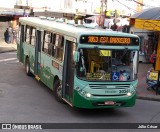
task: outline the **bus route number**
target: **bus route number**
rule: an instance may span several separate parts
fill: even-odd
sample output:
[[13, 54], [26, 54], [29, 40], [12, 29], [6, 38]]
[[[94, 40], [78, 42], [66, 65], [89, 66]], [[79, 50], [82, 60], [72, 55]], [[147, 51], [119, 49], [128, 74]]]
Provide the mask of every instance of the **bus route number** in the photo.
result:
[[98, 37], [90, 36], [88, 38], [88, 42], [91, 43], [98, 43]]

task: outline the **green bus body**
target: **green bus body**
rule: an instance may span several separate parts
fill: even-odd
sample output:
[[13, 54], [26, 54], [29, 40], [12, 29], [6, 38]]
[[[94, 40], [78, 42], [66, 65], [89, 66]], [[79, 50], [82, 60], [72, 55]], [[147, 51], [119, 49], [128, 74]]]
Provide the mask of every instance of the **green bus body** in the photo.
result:
[[[82, 59], [82, 54], [80, 49], [83, 49], [83, 53], [90, 52], [90, 49], [95, 49], [99, 52], [105, 51], [106, 54], [118, 54], [119, 50], [128, 49], [129, 53], [139, 50], [139, 39], [136, 35], [105, 30], [99, 29], [90, 29], [82, 27], [78, 27], [64, 23], [61, 23], [54, 21], [45, 20], [38, 18], [27, 17], [29, 18], [19, 18], [19, 38], [17, 42], [17, 56], [20, 62], [24, 64], [29, 66], [29, 72], [36, 76], [34, 77], [39, 80], [52, 90], [56, 92], [58, 86], [62, 87], [60, 93], [61, 91], [62, 100], [66, 102], [73, 107], [86, 108], [108, 108], [129, 107], [134, 106], [136, 98], [136, 89], [138, 81], [137, 78], [132, 76], [132, 70], [130, 73], [129, 81], [118, 81], [102, 80], [93, 80], [99, 75], [103, 75], [95, 73], [91, 78], [92, 73], [90, 71], [86, 71], [88, 75], [81, 76], [81, 70], [80, 70], [78, 74], [78, 67], [79, 63], [82, 65], [79, 69], [83, 69], [84, 64], [80, 62]], [[106, 36], [119, 37], [113, 40], [116, 41], [111, 44], [99, 43], [97, 35], [102, 37]], [[132, 43], [130, 39], [128, 43], [126, 38], [134, 38], [137, 44]], [[86, 36], [93, 38], [93, 44], [85, 41], [88, 41]], [[52, 48], [48, 48], [51, 41], [54, 41], [55, 43]], [[134, 65], [132, 69], [139, 67], [136, 59], [136, 63], [130, 65]], [[103, 55], [110, 61], [112, 55]], [[111, 74], [109, 73], [109, 78], [113, 77], [113, 73], [111, 70]], [[94, 72], [96, 67], [91, 67], [87, 69], [92, 69]], [[115, 71], [114, 73], [120, 77], [119, 72]], [[44, 47], [49, 39], [48, 47]], [[137, 76], [137, 69], [133, 71]], [[108, 67], [113, 64], [107, 63]], [[105, 38], [106, 43], [108, 38]], [[123, 66], [121, 67], [124, 72]], [[81, 39], [86, 39], [87, 39], [82, 41]], [[128, 65], [127, 68], [131, 68]], [[107, 76], [106, 72], [104, 75]], [[61, 45], [59, 48], [59, 43]], [[112, 41], [110, 40], [108, 43]], [[56, 86], [56, 90], [54, 89]], [[125, 44], [130, 43], [132, 44]]]

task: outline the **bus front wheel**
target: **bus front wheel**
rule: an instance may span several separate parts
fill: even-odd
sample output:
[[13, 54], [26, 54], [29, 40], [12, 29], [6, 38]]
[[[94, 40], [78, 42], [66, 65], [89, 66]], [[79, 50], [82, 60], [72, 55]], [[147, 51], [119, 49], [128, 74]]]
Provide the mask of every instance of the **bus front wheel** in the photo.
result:
[[59, 80], [56, 80], [54, 84], [54, 95], [57, 101], [61, 103], [63, 103], [64, 102], [62, 98], [62, 85], [61, 85]]
[[25, 66], [26, 74], [29, 76], [31, 76], [30, 67], [29, 59], [27, 58], [26, 57]]

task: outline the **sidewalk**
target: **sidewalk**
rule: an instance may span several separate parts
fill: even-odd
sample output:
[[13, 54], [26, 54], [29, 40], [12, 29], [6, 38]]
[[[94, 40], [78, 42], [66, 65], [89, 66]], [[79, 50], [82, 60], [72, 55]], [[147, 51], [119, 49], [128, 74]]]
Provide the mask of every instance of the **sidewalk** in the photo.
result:
[[0, 40], [0, 53], [9, 52], [18, 50], [17, 49], [17, 45], [12, 43], [11, 44], [7, 44], [4, 40]]
[[[138, 79], [138, 86], [136, 92], [137, 90], [137, 98], [140, 99], [149, 100], [160, 101], [160, 95], [156, 95], [156, 92], [153, 90], [147, 90], [147, 86], [148, 87], [146, 83], [146, 76], [147, 72], [152, 65], [150, 64], [139, 63]], [[16, 51], [17, 49], [17, 45], [15, 44], [9, 44], [5, 43], [2, 39], [2, 41], [0, 41], [0, 53], [12, 51]]]
[[138, 80], [137, 94], [137, 98], [141, 99], [150, 100], [160, 101], [160, 95], [156, 95], [156, 92], [155, 91], [151, 89], [152, 90], [147, 90], [147, 86], [148, 87], [146, 83], [146, 76], [147, 72], [152, 66], [152, 64], [149, 64], [139, 63]]

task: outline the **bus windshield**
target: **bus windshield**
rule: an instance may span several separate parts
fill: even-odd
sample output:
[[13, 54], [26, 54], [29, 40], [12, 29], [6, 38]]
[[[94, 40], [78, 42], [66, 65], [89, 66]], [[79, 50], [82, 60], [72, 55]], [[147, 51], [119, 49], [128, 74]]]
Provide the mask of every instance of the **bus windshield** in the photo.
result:
[[76, 70], [77, 76], [80, 80], [81, 79], [89, 81], [132, 81], [137, 79], [137, 67], [138, 55], [137, 57], [138, 51], [134, 50], [126, 49], [128, 48], [124, 49], [118, 50], [120, 49], [104, 50], [103, 48], [103, 50], [96, 48], [92, 49], [79, 49], [80, 55], [79, 61], [76, 66]]

